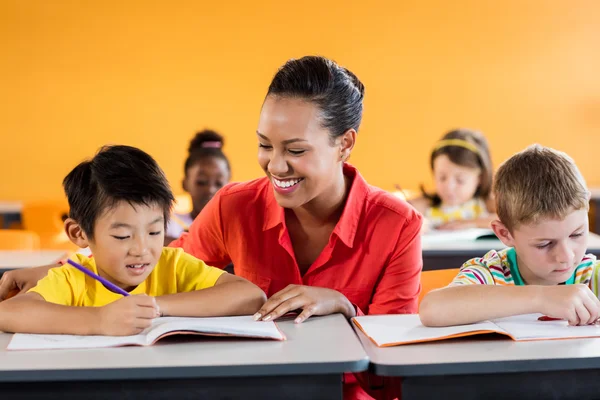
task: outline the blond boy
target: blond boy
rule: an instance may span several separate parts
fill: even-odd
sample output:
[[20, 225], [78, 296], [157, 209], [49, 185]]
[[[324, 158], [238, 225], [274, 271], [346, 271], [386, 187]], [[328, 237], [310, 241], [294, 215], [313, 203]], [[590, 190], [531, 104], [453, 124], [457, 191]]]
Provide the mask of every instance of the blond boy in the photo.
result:
[[568, 320], [571, 325], [583, 325], [595, 322], [600, 317], [600, 302], [598, 298], [598, 274], [600, 263], [594, 255], [587, 254], [589, 193], [582, 177], [573, 160], [565, 154], [539, 145], [534, 145], [513, 156], [500, 167], [495, 178], [494, 189], [498, 219], [492, 222], [492, 228], [497, 236], [508, 248], [499, 251], [491, 250], [482, 257], [466, 261], [449, 287], [429, 292], [420, 305], [420, 315], [422, 323], [429, 326], [451, 326], [528, 313], [541, 313], [548, 316]]

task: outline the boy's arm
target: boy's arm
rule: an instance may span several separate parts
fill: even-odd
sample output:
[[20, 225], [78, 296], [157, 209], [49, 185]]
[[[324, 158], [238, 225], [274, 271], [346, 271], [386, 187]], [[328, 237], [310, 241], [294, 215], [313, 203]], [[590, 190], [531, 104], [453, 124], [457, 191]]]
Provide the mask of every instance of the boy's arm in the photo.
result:
[[39, 294], [34, 292], [30, 292], [21, 296], [15, 297], [0, 303], [0, 331], [24, 333], [88, 335], [109, 335], [120, 336], [137, 334], [151, 325], [153, 319], [159, 315], [154, 298], [143, 295], [131, 296], [126, 297], [102, 307], [81, 307], [61, 305], [48, 302]]
[[32, 292], [9, 299], [0, 303], [0, 331], [26, 333], [63, 334], [89, 335], [94, 334], [99, 334], [97, 320], [96, 309], [89, 307], [76, 307], [60, 305], [47, 302], [37, 293]]
[[508, 286], [477, 284], [464, 284], [444, 288], [432, 291], [425, 295], [420, 305], [419, 312], [421, 322], [426, 326], [450, 326], [474, 323], [486, 320], [531, 313], [540, 312], [539, 300], [542, 296], [543, 286]]
[[176, 316], [199, 317], [245, 315], [255, 314], [266, 300], [265, 294], [259, 287], [244, 279], [224, 272], [212, 287], [189, 292], [173, 294], [155, 297], [162, 316]]

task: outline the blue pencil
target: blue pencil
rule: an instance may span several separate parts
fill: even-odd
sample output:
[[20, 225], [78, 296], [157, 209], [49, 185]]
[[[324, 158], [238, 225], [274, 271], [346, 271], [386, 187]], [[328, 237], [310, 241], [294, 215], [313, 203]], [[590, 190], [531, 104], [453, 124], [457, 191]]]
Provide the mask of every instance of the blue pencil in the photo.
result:
[[75, 262], [68, 258], [67, 262], [74, 267], [91, 277], [97, 280], [101, 283], [108, 289], [112, 291], [120, 294], [124, 296], [129, 296], [129, 293], [110, 282], [94, 273], [81, 265]]

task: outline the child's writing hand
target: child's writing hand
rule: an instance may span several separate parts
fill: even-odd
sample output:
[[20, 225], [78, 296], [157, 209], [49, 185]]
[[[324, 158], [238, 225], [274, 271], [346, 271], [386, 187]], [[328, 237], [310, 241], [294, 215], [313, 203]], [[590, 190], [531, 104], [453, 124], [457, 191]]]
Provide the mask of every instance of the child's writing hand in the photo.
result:
[[301, 313], [295, 320], [296, 324], [302, 322], [312, 315], [327, 315], [340, 312], [350, 318], [355, 315], [354, 307], [344, 295], [337, 291], [326, 288], [314, 287], [299, 285], [289, 285], [271, 297], [255, 315], [253, 318], [267, 321], [276, 319], [291, 311], [302, 309]]
[[152, 324], [152, 320], [161, 314], [154, 298], [146, 295], [134, 295], [132, 296], [124, 297], [114, 302], [102, 307], [98, 308], [99, 315], [98, 322], [100, 325], [98, 330], [102, 335], [115, 336], [124, 336], [137, 334], [141, 332]]
[[594, 323], [600, 316], [600, 301], [586, 285], [580, 284], [575, 285], [545, 286], [541, 287], [541, 296], [538, 296], [539, 308], [540, 312], [551, 317], [568, 320], [570, 325], [586, 325]]
[[457, 221], [452, 221], [441, 225], [436, 229], [443, 230], [459, 230], [464, 229], [475, 228], [477, 225], [475, 221], [473, 220], [455, 220]]

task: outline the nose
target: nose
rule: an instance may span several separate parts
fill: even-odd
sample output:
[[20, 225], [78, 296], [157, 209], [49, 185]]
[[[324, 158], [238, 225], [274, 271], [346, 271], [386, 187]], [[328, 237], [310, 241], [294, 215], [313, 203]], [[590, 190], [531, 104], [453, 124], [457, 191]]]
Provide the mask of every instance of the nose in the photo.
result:
[[146, 235], [136, 235], [132, 241], [132, 245], [129, 252], [132, 256], [140, 257], [146, 255], [149, 251], [148, 247], [148, 243]]
[[219, 189], [220, 188], [216, 185], [210, 185], [208, 190], [209, 192], [210, 197], [212, 198], [216, 193]]
[[277, 151], [272, 151], [270, 155], [268, 164], [267, 168], [268, 172], [272, 175], [283, 177], [287, 175], [290, 169], [288, 164], [282, 154]]
[[558, 244], [555, 248], [555, 255], [556, 261], [562, 264], [566, 264], [568, 265], [572, 264], [574, 260], [575, 254], [573, 250], [568, 243], [563, 242]]
[[453, 192], [456, 188], [456, 183], [451, 180], [448, 181], [444, 183], [445, 189], [449, 192]]

